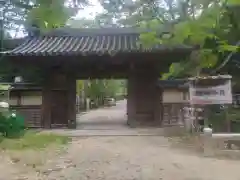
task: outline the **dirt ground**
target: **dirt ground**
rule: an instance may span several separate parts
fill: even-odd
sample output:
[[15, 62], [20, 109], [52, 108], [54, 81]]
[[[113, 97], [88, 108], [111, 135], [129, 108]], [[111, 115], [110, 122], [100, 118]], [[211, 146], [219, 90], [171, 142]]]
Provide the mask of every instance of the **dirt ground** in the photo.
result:
[[[44, 152], [28, 151], [23, 157], [22, 154], [17, 154], [1, 153], [0, 176], [0, 180], [11, 180], [16, 179], [21, 180], [25, 179], [38, 180], [52, 180], [56, 179], [61, 180], [145, 180], [176, 180], [240, 180], [240, 161], [214, 159], [212, 158], [205, 158], [199, 155], [192, 153], [187, 153], [181, 150], [171, 148], [168, 140], [160, 136], [132, 136], [126, 137], [113, 136], [111, 137], [98, 137], [76, 138], [70, 143], [66, 149], [58, 150], [54, 148]], [[11, 162], [9, 158], [11, 156]]]
[[[87, 114], [77, 116], [78, 122], [78, 130], [73, 131], [82, 135], [86, 134], [90, 135], [99, 134], [99, 128], [106, 136], [91, 136], [87, 138], [83, 136], [75, 137], [71, 143], [64, 148], [51, 147], [44, 151], [37, 151], [31, 150], [24, 152], [0, 152], [0, 180], [96, 180], [190, 180], [240, 180], [240, 161], [214, 158], [206, 158], [197, 153], [191, 151], [185, 147], [185, 143], [173, 148], [172, 142], [162, 136], [141, 136], [147, 132], [129, 129], [126, 126], [126, 120], [125, 116], [126, 106], [126, 101], [121, 101], [114, 107], [101, 109], [89, 112]], [[127, 136], [116, 136], [116, 134], [127, 134]], [[149, 132], [154, 132], [151, 128]]]

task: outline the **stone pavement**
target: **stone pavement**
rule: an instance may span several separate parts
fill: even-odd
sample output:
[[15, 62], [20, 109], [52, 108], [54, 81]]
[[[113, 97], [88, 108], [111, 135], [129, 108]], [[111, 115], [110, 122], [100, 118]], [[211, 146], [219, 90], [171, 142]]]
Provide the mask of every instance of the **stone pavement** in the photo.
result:
[[72, 137], [79, 137], [98, 136], [159, 136], [163, 135], [163, 129], [159, 128], [136, 128], [132, 129], [128, 128], [123, 128], [121, 129], [107, 129], [109, 130], [101, 129], [79, 129], [75, 130], [63, 129], [43, 130], [40, 132], [50, 133], [54, 133], [62, 135], [66, 135]]
[[116, 106], [110, 107], [106, 107], [80, 114], [77, 115], [77, 130], [64, 129], [42, 130], [45, 132], [52, 132], [60, 134], [64, 134], [72, 137], [85, 136], [154, 136], [163, 135], [163, 130], [160, 128], [132, 128], [128, 127], [127, 123], [126, 108], [126, 100], [122, 100], [117, 102]]
[[116, 106], [111, 107], [107, 107], [101, 108], [94, 110], [81, 114], [77, 114], [77, 129], [86, 130], [107, 130], [120, 129], [124, 129], [128, 128], [127, 125], [126, 105], [126, 100], [122, 100], [117, 102]]

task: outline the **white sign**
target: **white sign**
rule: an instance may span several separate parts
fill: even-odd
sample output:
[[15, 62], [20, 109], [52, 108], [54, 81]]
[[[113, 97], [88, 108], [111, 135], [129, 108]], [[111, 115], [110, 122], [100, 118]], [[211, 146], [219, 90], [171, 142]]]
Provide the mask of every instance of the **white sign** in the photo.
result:
[[232, 102], [231, 82], [231, 80], [227, 79], [222, 81], [224, 82], [223, 83], [218, 85], [210, 86], [205, 87], [205, 86], [202, 87], [197, 85], [197, 86], [190, 84], [189, 92], [190, 96], [190, 103], [193, 104], [200, 104], [204, 105], [211, 104], [231, 104]]

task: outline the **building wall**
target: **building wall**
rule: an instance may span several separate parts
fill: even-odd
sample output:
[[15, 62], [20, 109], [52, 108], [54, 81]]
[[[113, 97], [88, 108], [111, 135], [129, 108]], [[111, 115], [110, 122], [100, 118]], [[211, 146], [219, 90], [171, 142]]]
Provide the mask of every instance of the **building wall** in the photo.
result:
[[166, 89], [166, 87], [163, 91], [162, 98], [162, 126], [171, 126], [178, 125], [183, 123], [183, 117], [182, 110], [188, 103], [189, 97], [189, 93], [187, 89], [183, 89], [171, 88]]
[[[42, 105], [42, 92], [40, 91], [23, 91], [21, 92], [15, 93], [15, 92], [11, 94], [9, 102], [9, 104], [14, 106], [18, 105], [23, 106], [40, 105]], [[19, 103], [21, 104], [18, 104]]]
[[22, 91], [18, 90], [20, 91], [12, 91], [10, 96], [10, 100], [9, 102], [10, 104], [13, 108], [15, 110], [24, 117], [25, 121], [25, 125], [30, 128], [32, 127], [36, 128], [40, 128], [43, 126], [42, 119], [42, 93], [39, 89], [39, 91], [29, 91], [31, 90], [26, 91]]
[[40, 92], [22, 92], [21, 95], [21, 105], [41, 105], [42, 103], [42, 93]]
[[189, 95], [187, 90], [173, 89], [164, 89], [163, 92], [162, 102], [165, 103], [184, 103], [188, 101], [189, 99]]
[[9, 101], [9, 105], [10, 105], [14, 106], [18, 104], [17, 101], [18, 103], [18, 97], [14, 96], [11, 96]]

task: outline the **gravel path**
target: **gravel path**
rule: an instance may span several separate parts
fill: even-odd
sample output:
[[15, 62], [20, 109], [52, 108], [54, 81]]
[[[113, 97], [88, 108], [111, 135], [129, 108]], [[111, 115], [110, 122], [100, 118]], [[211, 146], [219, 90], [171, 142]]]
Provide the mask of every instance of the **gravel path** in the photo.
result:
[[[55, 180], [240, 180], [240, 161], [224, 160], [202, 157], [193, 153], [187, 153], [179, 149], [173, 149], [169, 141], [165, 138], [161, 136], [94, 136], [90, 137], [75, 137], [71, 143], [64, 150], [53, 148], [42, 152], [38, 151], [31, 151], [11, 154], [4, 152], [0, 152], [0, 180]], [[124, 130], [125, 124], [121, 119], [124, 115], [124, 103], [109, 109], [102, 109], [86, 115], [79, 119], [80, 129], [110, 129], [118, 131]], [[109, 125], [105, 125], [114, 118], [116, 120]], [[100, 125], [99, 121], [107, 123], [104, 125]]]
[[240, 173], [239, 169], [240, 165], [240, 161], [222, 160], [199, 157], [201, 156], [192, 155], [170, 148], [167, 140], [162, 137], [136, 137], [130, 136], [132, 137], [94, 137], [75, 139], [69, 146], [65, 153], [54, 158], [52, 157], [53, 161], [45, 165], [40, 174], [36, 172], [29, 173], [30, 171], [25, 175], [26, 179], [52, 180], [56, 179], [61, 180], [160, 180], [175, 180], [176, 178], [179, 180], [240, 180]]
[[110, 107], [101, 108], [94, 110], [92, 110], [86, 113], [82, 114], [77, 114], [77, 129], [86, 130], [100, 130], [100, 129], [104, 130], [121, 129], [125, 129], [127, 125], [126, 105], [126, 100], [122, 100], [117, 102], [116, 106]]

